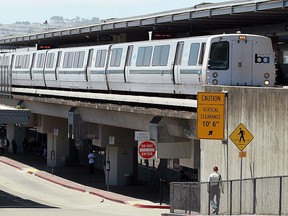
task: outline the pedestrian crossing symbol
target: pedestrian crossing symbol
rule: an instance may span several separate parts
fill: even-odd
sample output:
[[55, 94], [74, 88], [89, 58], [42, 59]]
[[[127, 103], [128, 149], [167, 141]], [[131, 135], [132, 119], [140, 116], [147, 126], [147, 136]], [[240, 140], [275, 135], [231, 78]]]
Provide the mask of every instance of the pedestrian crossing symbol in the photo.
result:
[[232, 141], [237, 147], [240, 151], [243, 151], [246, 147], [253, 139], [254, 138], [253, 136], [245, 126], [241, 123], [240, 123], [236, 129], [231, 133], [229, 137]]

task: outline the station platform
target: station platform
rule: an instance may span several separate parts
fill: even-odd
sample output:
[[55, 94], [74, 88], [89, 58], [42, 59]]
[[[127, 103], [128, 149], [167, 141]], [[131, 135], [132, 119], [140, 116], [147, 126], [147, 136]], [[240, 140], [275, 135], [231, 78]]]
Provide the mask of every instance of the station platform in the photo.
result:
[[107, 187], [103, 170], [95, 169], [95, 175], [89, 175], [89, 167], [84, 165], [74, 165], [62, 167], [53, 167], [48, 167], [46, 160], [44, 157], [37, 155], [19, 153], [15, 155], [0, 156], [0, 162], [7, 164], [23, 171], [29, 173], [46, 180], [63, 186], [69, 188], [93, 195], [96, 195], [105, 199], [142, 208], [158, 208], [169, 209], [169, 194], [167, 193], [164, 198], [165, 202], [163, 202], [161, 197], [161, 204], [159, 190], [145, 184], [121, 186], [111, 186]]

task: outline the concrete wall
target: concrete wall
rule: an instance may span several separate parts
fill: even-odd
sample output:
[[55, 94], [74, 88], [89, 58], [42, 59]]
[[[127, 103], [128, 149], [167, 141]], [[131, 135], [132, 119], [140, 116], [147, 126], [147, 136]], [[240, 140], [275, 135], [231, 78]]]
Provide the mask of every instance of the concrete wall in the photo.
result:
[[254, 137], [251, 143], [243, 150], [247, 152], [247, 157], [243, 157], [243, 178], [288, 175], [288, 147], [287, 143], [288, 135], [288, 89], [279, 88], [227, 87], [210, 87], [204, 87], [204, 91], [211, 92], [215, 92], [228, 91], [228, 97], [226, 109], [227, 117], [227, 143], [217, 140], [201, 140], [201, 181], [207, 181], [208, 177], [212, 170], [213, 166], [217, 165], [224, 180], [229, 179], [239, 179], [241, 171], [241, 160], [239, 157], [239, 150], [233, 142], [228, 137], [237, 127], [241, 122], [247, 128]]

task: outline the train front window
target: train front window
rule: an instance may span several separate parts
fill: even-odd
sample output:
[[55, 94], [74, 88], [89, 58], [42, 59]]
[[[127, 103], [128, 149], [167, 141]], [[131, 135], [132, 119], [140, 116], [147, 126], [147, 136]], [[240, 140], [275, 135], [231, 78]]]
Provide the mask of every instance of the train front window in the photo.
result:
[[190, 49], [190, 51], [188, 63], [189, 66], [195, 66], [197, 64], [197, 60], [199, 51], [200, 44], [198, 43], [192, 43]]
[[227, 70], [229, 67], [229, 43], [226, 41], [222, 41], [224, 42], [216, 42], [212, 43], [211, 48], [210, 55], [209, 64], [208, 68], [211, 70]]

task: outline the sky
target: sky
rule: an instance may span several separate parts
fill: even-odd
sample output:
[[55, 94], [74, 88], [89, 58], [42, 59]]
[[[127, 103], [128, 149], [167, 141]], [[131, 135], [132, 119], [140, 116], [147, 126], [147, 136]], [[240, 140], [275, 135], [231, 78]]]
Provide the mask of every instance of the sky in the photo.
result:
[[95, 17], [97, 17], [101, 20], [111, 18], [121, 18], [144, 15], [157, 12], [161, 12], [169, 10], [180, 9], [193, 6], [205, 2], [214, 3], [226, 1], [227, 0], [47, 0], [7, 0], [5, 1], [1, 1], [0, 24], [11, 24], [20, 21], [27, 21], [31, 23], [37, 22], [42, 24], [45, 20], [49, 21], [52, 16], [60, 16], [66, 19], [72, 19], [78, 17], [88, 19]]

